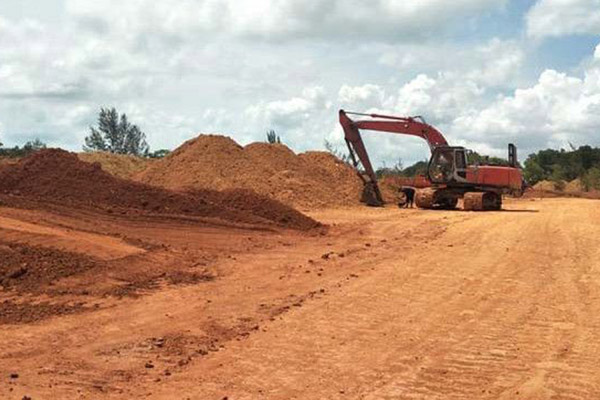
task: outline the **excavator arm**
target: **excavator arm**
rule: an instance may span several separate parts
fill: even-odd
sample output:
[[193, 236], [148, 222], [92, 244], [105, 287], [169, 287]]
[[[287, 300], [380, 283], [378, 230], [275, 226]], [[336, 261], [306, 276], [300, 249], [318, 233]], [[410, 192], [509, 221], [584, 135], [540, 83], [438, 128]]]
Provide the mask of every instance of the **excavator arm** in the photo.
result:
[[[427, 124], [419, 117], [398, 117], [385, 115], [348, 112], [339, 110], [339, 120], [345, 133], [345, 138], [354, 166], [358, 169], [360, 161], [364, 170], [364, 174], [358, 173], [365, 186], [362, 200], [371, 206], [382, 206], [384, 202], [377, 182], [377, 178], [360, 133], [360, 129], [380, 131], [417, 136], [426, 140], [432, 151], [439, 146], [447, 146], [447, 142], [443, 135], [432, 126]], [[354, 121], [348, 115], [366, 116], [374, 119]]]

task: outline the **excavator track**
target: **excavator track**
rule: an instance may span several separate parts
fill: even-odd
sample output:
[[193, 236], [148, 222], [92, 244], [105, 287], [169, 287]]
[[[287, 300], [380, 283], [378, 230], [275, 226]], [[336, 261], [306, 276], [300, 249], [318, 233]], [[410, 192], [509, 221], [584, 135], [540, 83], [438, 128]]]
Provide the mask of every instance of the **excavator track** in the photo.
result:
[[468, 192], [464, 194], [463, 201], [463, 207], [465, 211], [483, 211], [500, 210], [502, 203], [502, 196], [493, 192]]
[[425, 188], [423, 189], [417, 189], [415, 196], [415, 203], [418, 208], [426, 209], [430, 209], [434, 208], [435, 194], [436, 191], [430, 188]]
[[448, 210], [456, 208], [458, 201], [457, 196], [450, 190], [443, 188], [424, 188], [422, 189], [418, 189], [415, 196], [415, 203], [419, 208], [428, 209], [444, 209]]

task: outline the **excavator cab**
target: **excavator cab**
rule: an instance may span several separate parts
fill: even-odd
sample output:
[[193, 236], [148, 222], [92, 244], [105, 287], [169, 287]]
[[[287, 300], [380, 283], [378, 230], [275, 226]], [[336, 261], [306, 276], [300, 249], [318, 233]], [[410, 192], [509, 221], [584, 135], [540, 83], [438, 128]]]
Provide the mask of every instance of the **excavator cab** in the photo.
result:
[[438, 146], [432, 150], [432, 155], [428, 167], [428, 177], [431, 182], [441, 184], [445, 184], [455, 182], [467, 182], [467, 159], [466, 154], [467, 150], [463, 147], [451, 146]]

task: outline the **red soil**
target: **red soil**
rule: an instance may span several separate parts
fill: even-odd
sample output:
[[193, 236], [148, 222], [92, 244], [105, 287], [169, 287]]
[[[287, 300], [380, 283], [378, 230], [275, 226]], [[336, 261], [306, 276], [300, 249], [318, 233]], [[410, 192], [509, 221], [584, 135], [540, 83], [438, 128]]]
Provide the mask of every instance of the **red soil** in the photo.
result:
[[3, 200], [10, 204], [22, 198], [72, 207], [86, 207], [124, 214], [137, 213], [172, 214], [214, 218], [235, 223], [274, 225], [285, 228], [307, 230], [320, 226], [316, 221], [281, 203], [249, 191], [234, 190], [219, 192], [212, 190], [195, 190], [191, 192], [176, 192], [118, 178], [102, 170], [99, 164], [82, 162], [75, 154], [56, 149], [48, 149], [36, 153], [20, 161], [14, 165], [4, 165], [0, 170], [0, 193], [4, 193]]
[[294, 207], [309, 209], [353, 205], [358, 204], [362, 185], [353, 168], [342, 162], [332, 155], [324, 152], [309, 152], [297, 155], [283, 144], [254, 143], [243, 147], [230, 138], [224, 136], [208, 135], [202, 135], [185, 143], [165, 158], [153, 164], [135, 178], [142, 182], [171, 189], [188, 188], [222, 190], [237, 188], [248, 189]]

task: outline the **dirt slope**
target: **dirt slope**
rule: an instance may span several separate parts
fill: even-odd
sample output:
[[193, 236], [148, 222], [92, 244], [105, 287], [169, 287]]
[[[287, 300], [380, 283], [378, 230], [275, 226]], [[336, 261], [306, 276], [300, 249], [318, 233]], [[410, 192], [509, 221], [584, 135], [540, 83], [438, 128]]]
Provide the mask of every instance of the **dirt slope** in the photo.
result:
[[[142, 298], [110, 303], [92, 296], [78, 298], [87, 308], [98, 302], [98, 309], [31, 324], [0, 325], [1, 398], [20, 400], [25, 395], [35, 398], [279, 399], [600, 399], [600, 347], [596, 338], [600, 319], [599, 249], [596, 239], [600, 234], [598, 201], [578, 199], [508, 200], [507, 211], [483, 213], [382, 209], [328, 210], [311, 215], [336, 226], [325, 239], [293, 235], [253, 238], [271, 246], [244, 248], [251, 234], [229, 235], [208, 231], [203, 240], [186, 240], [178, 228], [153, 236], [173, 246], [175, 257], [203, 245], [233, 252], [212, 266], [218, 273], [215, 280], [190, 286], [164, 287]], [[153, 229], [131, 226], [126, 229], [150, 235]], [[14, 310], [16, 302], [3, 306]]]
[[79, 160], [76, 154], [56, 149], [41, 150], [22, 160], [17, 164], [0, 168], [0, 193], [12, 195], [4, 198], [8, 204], [19, 205], [19, 197], [75, 207], [89, 207], [123, 214], [144, 212], [166, 214], [180, 214], [219, 219], [234, 222], [256, 224], [270, 223], [284, 227], [298, 229], [310, 229], [317, 226], [316, 222], [293, 209], [278, 202], [248, 191], [232, 190], [224, 192], [209, 190], [197, 190], [192, 193], [175, 192], [118, 178], [102, 170], [99, 164], [91, 164]]
[[308, 209], [331, 206], [355, 205], [358, 201], [361, 185], [354, 170], [331, 155], [323, 152], [310, 152], [297, 155], [283, 144], [252, 143], [244, 148], [228, 137], [212, 135], [202, 135], [185, 143], [165, 158], [155, 163], [135, 178], [142, 182], [171, 189], [192, 188], [212, 189], [219, 190], [237, 188], [248, 189], [275, 199], [289, 205]]

